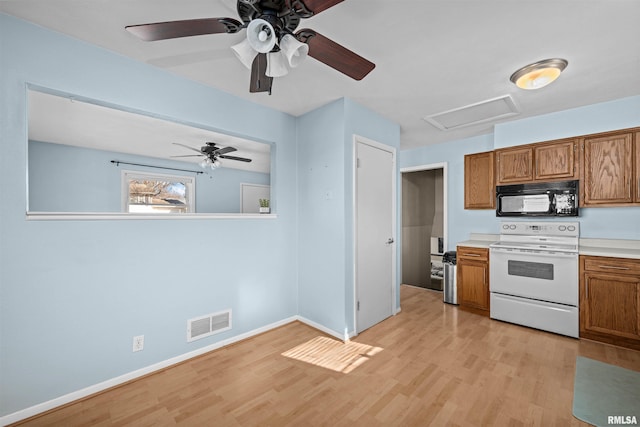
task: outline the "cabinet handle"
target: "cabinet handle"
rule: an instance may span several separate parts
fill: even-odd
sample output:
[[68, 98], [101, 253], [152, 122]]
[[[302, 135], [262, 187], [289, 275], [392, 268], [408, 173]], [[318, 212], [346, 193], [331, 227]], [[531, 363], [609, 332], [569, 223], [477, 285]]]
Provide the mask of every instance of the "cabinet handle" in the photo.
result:
[[585, 299], [588, 299], [588, 287], [589, 281], [587, 278], [585, 281]]
[[605, 265], [600, 265], [599, 267], [603, 269], [607, 269], [624, 270], [629, 270], [629, 267], [610, 266]]
[[462, 256], [476, 257], [480, 257], [482, 255], [477, 254], [467, 253], [463, 253]]

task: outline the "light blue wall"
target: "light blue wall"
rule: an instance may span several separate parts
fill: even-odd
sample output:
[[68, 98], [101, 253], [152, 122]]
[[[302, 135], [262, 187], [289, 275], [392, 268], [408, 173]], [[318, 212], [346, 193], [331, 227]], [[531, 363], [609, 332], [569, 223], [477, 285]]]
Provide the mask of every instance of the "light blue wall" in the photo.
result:
[[[605, 131], [640, 126], [640, 96], [608, 102], [496, 125], [494, 134], [403, 151], [400, 156], [400, 167], [409, 167], [442, 162], [448, 162], [448, 231], [449, 235], [448, 250], [454, 249], [457, 243], [468, 239], [470, 233], [499, 234], [499, 221], [492, 210], [464, 210], [464, 154], [488, 151], [492, 149]], [[640, 206], [619, 208], [583, 208], [580, 212], [581, 237], [640, 240]]]
[[563, 111], [495, 125], [495, 148], [499, 148], [577, 136], [640, 126], [640, 95]]
[[[228, 168], [221, 168], [201, 174], [161, 169], [162, 167], [201, 171], [197, 164], [98, 150], [41, 142], [29, 141], [29, 210], [34, 211], [63, 212], [122, 212], [121, 181], [121, 170], [130, 170], [151, 173], [180, 175], [195, 177], [196, 213], [240, 213], [240, 183], [267, 185], [271, 184], [269, 174], [246, 171]], [[121, 164], [118, 168], [110, 162], [114, 159], [125, 162], [159, 166], [159, 168], [150, 168]]]
[[338, 100], [297, 118], [299, 199], [298, 205], [299, 221], [299, 232], [297, 246], [299, 257], [298, 273], [299, 315], [339, 333], [343, 333], [345, 326], [345, 275], [346, 262], [344, 250], [346, 243], [344, 216], [345, 203], [344, 142], [344, 100]]
[[[4, 15], [0, 13], [0, 94], [0, 273], [0, 379], [0, 416], [5, 415], [202, 347], [297, 315], [297, 219], [296, 118], [178, 77], [166, 72]], [[277, 219], [88, 221], [29, 221], [25, 219], [27, 146], [26, 87], [29, 83], [169, 118], [274, 144], [276, 168], [271, 176]], [[186, 319], [228, 308], [233, 310], [233, 330], [191, 343], [186, 342]], [[132, 354], [132, 336], [145, 334], [145, 350]]]
[[397, 148], [400, 142], [400, 130], [398, 125], [348, 99], [341, 99], [301, 116], [298, 121], [299, 219], [299, 249], [300, 253], [299, 276], [299, 308], [301, 316], [325, 326], [342, 335], [354, 332], [354, 297], [353, 184], [353, 136], [358, 135]]

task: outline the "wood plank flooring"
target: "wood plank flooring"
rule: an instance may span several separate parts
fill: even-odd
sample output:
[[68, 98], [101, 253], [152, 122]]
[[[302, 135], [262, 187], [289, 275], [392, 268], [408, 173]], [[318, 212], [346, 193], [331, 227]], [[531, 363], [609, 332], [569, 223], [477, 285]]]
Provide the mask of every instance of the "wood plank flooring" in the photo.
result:
[[581, 426], [588, 425], [572, 417], [573, 382], [576, 356], [580, 355], [640, 372], [640, 352], [588, 341], [582, 341], [501, 322], [466, 312], [442, 303], [442, 293], [402, 285], [401, 290], [402, 312], [360, 334], [354, 341], [383, 349], [346, 374], [285, 357], [281, 354], [323, 334], [301, 323], [293, 323], [54, 411], [19, 424], [25, 426], [323, 426], [442, 426]]

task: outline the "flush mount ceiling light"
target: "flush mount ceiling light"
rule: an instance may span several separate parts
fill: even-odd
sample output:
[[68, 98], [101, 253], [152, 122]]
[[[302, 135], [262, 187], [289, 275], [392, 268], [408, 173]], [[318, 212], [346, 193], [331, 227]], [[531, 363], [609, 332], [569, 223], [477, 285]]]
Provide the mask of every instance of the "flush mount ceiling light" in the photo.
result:
[[542, 88], [557, 79], [568, 64], [567, 60], [559, 58], [555, 58], [539, 61], [521, 68], [511, 75], [510, 80], [519, 87], [523, 89], [530, 90]]

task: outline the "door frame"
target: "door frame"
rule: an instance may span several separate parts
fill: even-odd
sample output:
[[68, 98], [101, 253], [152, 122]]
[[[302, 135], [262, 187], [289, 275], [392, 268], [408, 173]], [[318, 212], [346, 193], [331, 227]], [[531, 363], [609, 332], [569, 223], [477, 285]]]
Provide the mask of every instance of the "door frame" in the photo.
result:
[[[400, 168], [400, 174], [438, 169], [443, 169], [443, 249], [446, 253], [448, 246], [448, 162], [441, 162], [439, 163], [427, 164], [409, 167]], [[403, 255], [401, 246], [399, 252], [401, 261]], [[400, 222], [399, 226], [401, 229], [402, 225]], [[402, 194], [402, 189], [400, 189], [400, 194]], [[400, 186], [402, 182], [400, 179]]]
[[392, 236], [389, 236], [395, 241], [392, 245], [391, 266], [391, 315], [396, 315], [399, 311], [396, 303], [397, 297], [397, 246], [398, 242], [397, 233], [398, 226], [397, 215], [397, 151], [395, 147], [389, 146], [356, 134], [354, 134], [352, 140], [352, 210], [353, 214], [352, 223], [352, 227], [353, 251], [352, 255], [353, 267], [353, 326], [354, 324], [353, 336], [358, 335], [357, 305], [358, 301], [358, 278], [357, 263], [358, 245], [357, 198], [358, 194], [357, 163], [357, 151], [358, 142], [388, 152], [392, 155], [392, 172], [391, 176], [392, 198]]

